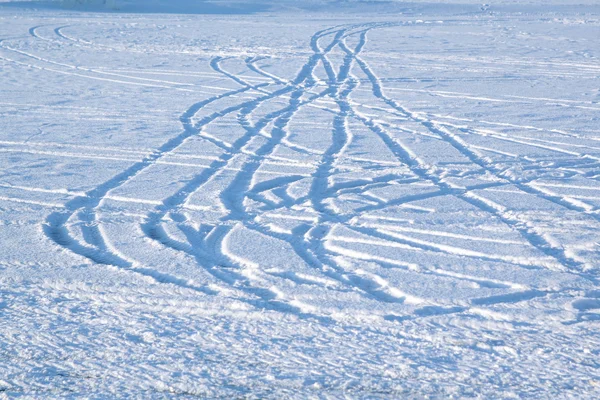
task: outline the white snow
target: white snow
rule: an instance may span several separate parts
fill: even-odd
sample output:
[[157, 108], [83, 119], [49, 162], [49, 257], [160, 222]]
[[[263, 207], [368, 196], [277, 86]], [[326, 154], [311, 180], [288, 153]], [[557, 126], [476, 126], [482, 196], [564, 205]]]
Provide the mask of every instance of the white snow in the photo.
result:
[[596, 1], [414, 1], [118, 1], [115, 5], [1, 0], [0, 11], [0, 398], [109, 397], [160, 398], [599, 398], [600, 392], [600, 7]]

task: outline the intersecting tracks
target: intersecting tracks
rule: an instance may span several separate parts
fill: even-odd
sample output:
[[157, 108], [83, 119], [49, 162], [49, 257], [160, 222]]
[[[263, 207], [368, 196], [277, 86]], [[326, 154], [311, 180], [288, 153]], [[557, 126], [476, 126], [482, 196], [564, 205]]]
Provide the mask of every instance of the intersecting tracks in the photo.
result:
[[[547, 296], [552, 290], [538, 290], [519, 283], [450, 272], [441, 268], [421, 266], [353, 253], [327, 244], [339, 227], [364, 237], [416, 251], [453, 254], [484, 261], [508, 263], [519, 267], [567, 272], [595, 282], [595, 276], [587, 270], [583, 262], [550, 241], [530, 222], [475, 192], [510, 185], [525, 193], [552, 203], [567, 210], [583, 213], [597, 222], [598, 216], [590, 208], [544, 192], [525, 182], [509, 177], [453, 131], [454, 127], [412, 112], [386, 94], [381, 80], [361, 55], [371, 29], [398, 27], [401, 23], [370, 23], [329, 28], [315, 33], [310, 42], [311, 55], [292, 80], [282, 78], [259, 67], [260, 57], [247, 57], [242, 60], [250, 73], [264, 78], [263, 83], [251, 83], [243, 76], [229, 72], [222, 66], [229, 58], [214, 57], [210, 64], [213, 72], [234, 81], [240, 88], [212, 96], [189, 107], [180, 117], [182, 131], [142, 159], [104, 183], [66, 203], [64, 208], [49, 215], [44, 225], [45, 234], [58, 245], [101, 264], [106, 264], [213, 296], [229, 295], [256, 308], [272, 310], [321, 321], [328, 321], [334, 311], [319, 307], [320, 301], [356, 294], [369, 301], [417, 306], [411, 317], [466, 312], [470, 306], [444, 305], [392, 287], [381, 277], [346, 269], [339, 256], [433, 276], [473, 282], [483, 287], [511, 289], [509, 294], [472, 299], [471, 305], [477, 307], [505, 302], [509, 303]], [[191, 138], [200, 138], [220, 149], [220, 155], [147, 214], [139, 226], [145, 237], [161, 247], [191, 257], [209, 278], [203, 282], [138, 261], [123, 248], [117, 249], [103, 227], [102, 207], [113, 191], [122, 188], [183, 147]], [[522, 240], [547, 258], [538, 263], [526, 257], [496, 255], [445, 246], [357, 223], [361, 216], [380, 210], [430, 198], [447, 196], [463, 201], [521, 236]], [[395, 174], [335, 184], [331, 180], [354, 140], [350, 124], [358, 124], [377, 137], [411, 175], [405, 182], [427, 183], [436, 189], [424, 194], [410, 195], [361, 207], [354, 213], [335, 212], [329, 202], [348, 191], [365, 192], [377, 185], [401, 179]], [[458, 188], [447, 181], [440, 171], [426, 164], [396, 133], [402, 131], [402, 122], [384, 122], [365, 113], [365, 106], [398, 120], [421, 126], [425, 132], [456, 151], [476, 168], [495, 177], [493, 182]], [[305, 109], [319, 110], [331, 116], [331, 138], [329, 146], [321, 152], [293, 145], [290, 139], [291, 122]], [[293, 252], [302, 265], [291, 263], [298, 269], [266, 268], [252, 258], [231, 250], [230, 241], [242, 231], [248, 238], [264, 238], [266, 244], [280, 243]], [[307, 176], [290, 174], [262, 182], [258, 175], [266, 161], [276, 159], [275, 150], [285, 147], [316, 160]], [[190, 211], [192, 198], [217, 179], [227, 183], [217, 194], [219, 218], [211, 221], [194, 220]], [[209, 134], [207, 130], [215, 124], [233, 116], [244, 133], [230, 143]], [[300, 212], [299, 223], [289, 231], [274, 229], [261, 221], [265, 214]], [[106, 75], [141, 84], [181, 88], [172, 82], [150, 80], [94, 70], [85, 70], [87, 77]], [[365, 75], [373, 97], [373, 104], [359, 104], [351, 95], [361, 83], [354, 70]], [[306, 178], [309, 183], [306, 194], [292, 198], [284, 187]], [[57, 64], [18, 50], [2, 47], [39, 62]], [[269, 200], [261, 194], [267, 190], [279, 195], [279, 201]], [[331, 55], [335, 51], [342, 55], [337, 68]], [[462, 129], [462, 135], [479, 134], [475, 129]], [[210, 113], [211, 106], [217, 106], [229, 99], [234, 100]], [[64, 36], [60, 27], [53, 30], [62, 39], [75, 40]], [[47, 40], [37, 34], [35, 26], [29, 31], [32, 36]], [[301, 299], [317, 297], [313, 303], [296, 299], [296, 293]], [[261, 207], [250, 207], [248, 201], [263, 203]], [[270, 254], [263, 249], [259, 258]]]

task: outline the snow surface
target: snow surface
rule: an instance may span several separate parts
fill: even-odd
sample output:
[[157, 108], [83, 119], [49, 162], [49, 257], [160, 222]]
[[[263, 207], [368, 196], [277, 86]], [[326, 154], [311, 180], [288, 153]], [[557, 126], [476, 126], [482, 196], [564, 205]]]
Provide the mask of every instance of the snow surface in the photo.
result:
[[116, 12], [53, 2], [1, 2], [0, 10], [0, 398], [112, 397], [157, 398], [600, 398], [600, 7], [596, 1], [458, 2], [210, 2], [120, 1]]

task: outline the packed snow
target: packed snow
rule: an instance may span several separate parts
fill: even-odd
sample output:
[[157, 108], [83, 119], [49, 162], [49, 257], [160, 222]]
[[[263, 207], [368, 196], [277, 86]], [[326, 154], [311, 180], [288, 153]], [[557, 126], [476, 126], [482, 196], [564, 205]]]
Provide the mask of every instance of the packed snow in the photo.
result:
[[595, 0], [509, 1], [303, 1], [9, 1], [0, 1], [0, 398], [166, 398], [600, 398], [600, 6]]

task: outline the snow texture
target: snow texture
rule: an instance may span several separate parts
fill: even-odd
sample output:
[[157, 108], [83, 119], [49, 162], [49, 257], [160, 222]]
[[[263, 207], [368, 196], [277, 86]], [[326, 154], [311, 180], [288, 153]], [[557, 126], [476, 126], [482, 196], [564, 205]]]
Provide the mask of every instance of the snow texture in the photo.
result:
[[0, 398], [413, 398], [600, 398], [600, 7], [596, 1], [453, 2], [313, 1], [210, 1], [103, 2], [0, 1]]

